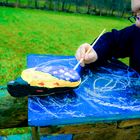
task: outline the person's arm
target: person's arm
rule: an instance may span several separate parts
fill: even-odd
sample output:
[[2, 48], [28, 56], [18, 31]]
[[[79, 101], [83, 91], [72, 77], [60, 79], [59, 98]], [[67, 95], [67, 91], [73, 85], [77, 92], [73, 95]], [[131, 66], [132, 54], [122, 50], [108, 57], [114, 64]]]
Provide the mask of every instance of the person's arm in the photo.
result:
[[122, 58], [130, 56], [131, 50], [131, 35], [133, 31], [133, 26], [132, 26], [125, 28], [119, 31], [114, 29], [113, 28], [112, 32], [108, 32], [103, 35], [96, 44], [95, 43], [94, 49], [97, 54], [98, 58], [97, 60], [98, 62], [103, 61], [109, 59], [111, 59], [113, 57], [118, 58]]
[[95, 45], [93, 47], [88, 54], [86, 54], [87, 50], [91, 47], [90, 44], [84, 43], [86, 44], [83, 44], [78, 48], [75, 57], [76, 55], [77, 60], [79, 60], [82, 58], [83, 58], [83, 62], [80, 64], [83, 66], [86, 64], [90, 64], [94, 62], [101, 63], [104, 61], [105, 61], [112, 58], [112, 57], [121, 58], [125, 57], [130, 56], [131, 50], [132, 35], [134, 35], [133, 30], [134, 32], [134, 25], [123, 29], [119, 31], [114, 29], [110, 32], [108, 32], [102, 35]]

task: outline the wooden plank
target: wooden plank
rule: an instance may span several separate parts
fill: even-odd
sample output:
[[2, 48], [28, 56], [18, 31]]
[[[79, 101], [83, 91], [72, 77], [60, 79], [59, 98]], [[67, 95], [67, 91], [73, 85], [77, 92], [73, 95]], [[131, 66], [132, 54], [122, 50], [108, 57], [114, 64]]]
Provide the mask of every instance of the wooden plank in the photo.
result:
[[125, 120], [118, 123], [118, 127], [121, 128], [126, 128], [138, 125], [140, 125], [140, 119], [135, 119], [133, 120]]
[[16, 98], [11, 96], [8, 92], [5, 85], [5, 88], [4, 86], [2, 87], [1, 85], [0, 90], [0, 128], [4, 128], [21, 127], [28, 126], [27, 115], [27, 101], [28, 101], [27, 97], [21, 98]]
[[42, 135], [49, 134], [74, 134], [85, 133], [90, 132], [97, 131], [97, 129], [101, 129], [103, 130], [109, 127], [111, 130], [116, 128], [117, 124], [115, 123], [110, 123], [112, 124], [108, 123], [109, 124], [105, 123], [107, 124], [101, 123], [97, 123], [95, 124], [89, 124], [73, 125], [68, 125], [54, 126], [42, 127], [40, 128], [40, 132]]
[[[70, 134], [70, 133], [74, 134], [92, 132], [97, 132], [101, 130], [104, 131], [114, 131], [112, 130], [116, 131], [117, 129], [117, 131], [122, 129], [122, 128], [126, 129], [131, 127], [130, 126], [135, 128], [139, 128], [139, 132], [140, 130], [140, 122], [139, 124], [140, 119], [137, 119], [133, 120], [127, 120], [123, 121], [106, 123], [102, 122], [102, 123], [100, 122], [92, 124], [87, 124], [71, 125], [67, 125], [53, 126], [41, 127], [40, 129], [40, 133], [43, 134]], [[123, 128], [124, 121], [125, 123], [126, 124], [127, 124], [127, 126], [125, 125]], [[131, 122], [136, 122], [134, 123]], [[107, 129], [109, 130], [106, 130]]]
[[73, 140], [87, 140], [85, 139], [92, 140], [100, 140], [102, 139], [107, 140], [111, 139], [112, 140], [118, 140], [116, 139], [122, 140], [126, 139], [129, 140], [133, 140], [140, 139], [140, 124], [138, 123], [133, 123], [133, 125], [132, 126], [132, 122], [137, 122], [138, 120], [138, 119], [136, 120], [132, 120], [124, 121], [126, 122], [131, 124], [131, 127], [127, 126], [129, 127], [119, 128], [118, 125], [125, 122], [123, 121], [118, 123], [119, 122], [113, 122], [107, 123], [101, 122], [103, 123], [87, 124], [76, 125], [60, 126], [55, 126], [41, 127], [40, 130], [40, 135], [59, 134], [73, 134]]

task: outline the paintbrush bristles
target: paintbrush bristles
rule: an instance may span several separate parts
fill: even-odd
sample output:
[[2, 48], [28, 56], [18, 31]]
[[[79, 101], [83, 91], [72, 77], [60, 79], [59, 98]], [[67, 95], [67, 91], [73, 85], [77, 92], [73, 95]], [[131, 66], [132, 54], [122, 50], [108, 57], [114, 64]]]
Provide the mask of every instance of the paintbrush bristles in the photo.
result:
[[[106, 29], [104, 29], [100, 34], [98, 37], [91, 46], [88, 50], [85, 55], [87, 55], [91, 50], [96, 43], [103, 34], [104, 33]], [[84, 59], [82, 57], [78, 63], [77, 63], [73, 69], [76, 70], [80, 64]]]

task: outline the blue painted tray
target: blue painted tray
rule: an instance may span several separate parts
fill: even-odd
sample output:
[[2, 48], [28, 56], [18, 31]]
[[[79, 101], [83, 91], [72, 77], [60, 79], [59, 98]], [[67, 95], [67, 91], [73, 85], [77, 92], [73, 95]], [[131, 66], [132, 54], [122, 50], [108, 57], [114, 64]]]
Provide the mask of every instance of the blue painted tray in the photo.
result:
[[[46, 135], [40, 136], [40, 140], [72, 140], [72, 134], [60, 134], [62, 135], [58, 134], [60, 135], [50, 135], [44, 136]], [[32, 140], [32, 135], [30, 134], [19, 134], [15, 135], [11, 135], [5, 136], [0, 136], [0, 140]]]
[[[60, 125], [86, 123], [92, 123], [100, 121], [106, 121], [104, 122], [128, 119], [140, 118], [140, 75], [133, 70], [131, 68], [116, 60], [112, 60], [107, 62], [104, 66], [90, 68], [88, 67], [81, 69], [79, 67], [78, 71], [81, 75], [82, 81], [81, 85], [77, 89], [67, 92], [63, 92], [59, 94], [54, 94], [49, 96], [43, 97], [29, 97], [28, 102], [28, 124], [32, 126]], [[36, 66], [48, 65], [52, 65], [63, 64], [69, 67], [73, 68], [77, 62], [73, 56], [63, 56], [41, 55], [29, 55], [27, 60], [27, 64], [28, 68]]]

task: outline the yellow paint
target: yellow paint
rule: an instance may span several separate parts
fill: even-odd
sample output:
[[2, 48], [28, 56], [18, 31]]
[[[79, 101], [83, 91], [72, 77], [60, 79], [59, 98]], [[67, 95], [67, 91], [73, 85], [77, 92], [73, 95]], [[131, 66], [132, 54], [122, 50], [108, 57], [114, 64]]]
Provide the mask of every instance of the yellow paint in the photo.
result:
[[29, 68], [31, 69], [27, 69], [23, 71], [21, 75], [22, 79], [30, 84], [30, 86], [34, 86], [43, 87], [49, 88], [64, 87], [76, 87], [80, 84], [81, 80], [80, 80], [76, 82], [72, 82], [64, 80], [59, 79], [55, 77], [48, 73], [46, 73], [39, 71], [35, 71], [35, 68]]

